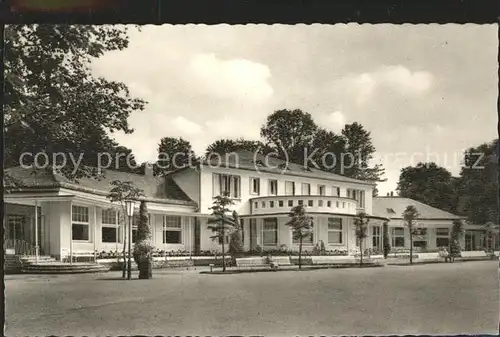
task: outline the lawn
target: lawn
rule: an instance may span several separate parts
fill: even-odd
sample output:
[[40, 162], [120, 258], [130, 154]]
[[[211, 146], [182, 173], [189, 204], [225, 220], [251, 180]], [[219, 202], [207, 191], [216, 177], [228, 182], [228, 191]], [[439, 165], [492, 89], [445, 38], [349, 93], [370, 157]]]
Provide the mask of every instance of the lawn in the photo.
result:
[[498, 261], [481, 261], [464, 263], [405, 266], [388, 266], [381, 268], [334, 269], [217, 275], [200, 274], [199, 271], [154, 270], [154, 280], [118, 280], [120, 272], [112, 272], [99, 275], [6, 275], [6, 334], [10, 336], [19, 335], [116, 335], [120, 334], [167, 335], [259, 335], [274, 336], [297, 335], [380, 334], [475, 334], [494, 333], [498, 331]]

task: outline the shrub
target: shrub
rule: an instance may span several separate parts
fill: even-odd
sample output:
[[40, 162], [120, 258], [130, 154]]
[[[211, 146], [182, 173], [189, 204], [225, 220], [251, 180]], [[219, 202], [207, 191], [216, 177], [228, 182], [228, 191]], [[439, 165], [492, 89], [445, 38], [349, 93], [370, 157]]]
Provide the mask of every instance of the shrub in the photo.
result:
[[387, 258], [388, 255], [391, 250], [388, 233], [388, 225], [386, 221], [383, 226], [383, 252], [384, 258]]

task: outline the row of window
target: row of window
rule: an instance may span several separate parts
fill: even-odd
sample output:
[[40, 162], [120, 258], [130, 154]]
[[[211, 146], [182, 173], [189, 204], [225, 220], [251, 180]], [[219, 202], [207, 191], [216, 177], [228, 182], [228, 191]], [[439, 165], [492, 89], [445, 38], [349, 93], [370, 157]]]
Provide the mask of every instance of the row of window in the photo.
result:
[[[265, 246], [274, 246], [278, 244], [278, 218], [267, 218], [263, 220], [262, 237], [262, 244]], [[343, 237], [342, 232], [342, 219], [330, 217], [328, 220], [328, 244], [342, 244]], [[312, 232], [305, 237], [303, 237], [303, 244], [314, 244], [314, 233]], [[292, 241], [295, 245], [299, 243], [299, 239], [293, 238]], [[255, 221], [255, 218], [250, 221]], [[312, 225], [314, 228], [314, 223]]]
[[[113, 209], [102, 209], [101, 218], [102, 226], [101, 230], [102, 242], [107, 243], [114, 243], [121, 242], [123, 234], [119, 219], [120, 213]], [[89, 241], [89, 207], [79, 206], [72, 205], [72, 239], [78, 241]], [[163, 216], [163, 243], [168, 244], [182, 244], [182, 227], [181, 216]], [[132, 234], [132, 242], [135, 242], [137, 233], [138, 215], [134, 215], [133, 219]]]
[[[405, 247], [405, 227], [391, 227], [392, 245], [394, 247]], [[436, 247], [448, 247], [450, 242], [450, 228], [436, 228]], [[417, 233], [413, 234], [413, 246], [422, 248], [427, 246], [427, 228], [419, 228]]]
[[[267, 208], [265, 207], [271, 208], [280, 207], [278, 208], [284, 207], [284, 200], [278, 200], [277, 203], [273, 200], [268, 201], [260, 201], [262, 202], [255, 201], [253, 205], [254, 209], [258, 209], [260, 203], [260, 208]], [[331, 208], [334, 204], [332, 201], [328, 200], [326, 202], [323, 200], [317, 200], [316, 205], [319, 207], [327, 207]], [[287, 200], [287, 207], [292, 207], [298, 205], [304, 205], [304, 200]], [[337, 208], [346, 208], [346, 202], [342, 202], [336, 201], [335, 204]], [[313, 200], [307, 200], [307, 207], [315, 207], [315, 201]]]
[[[102, 209], [102, 242], [110, 243], [121, 242], [122, 233], [119, 225], [119, 212], [112, 209]], [[72, 236], [73, 240], [89, 241], [89, 211], [88, 207], [72, 205]], [[163, 243], [168, 244], [182, 244], [182, 227], [181, 216], [163, 216]], [[263, 224], [263, 229], [262, 236], [264, 246], [273, 246], [278, 244], [278, 218], [265, 218]], [[338, 218], [328, 217], [328, 244], [342, 244], [342, 219]], [[404, 227], [393, 227], [391, 230], [392, 247], [405, 247], [405, 231]], [[450, 232], [449, 228], [436, 228], [436, 247], [449, 246], [449, 238]], [[425, 247], [427, 244], [427, 229], [421, 228], [417, 234], [413, 238], [413, 243], [414, 247]], [[381, 238], [380, 227], [373, 227], [373, 242], [380, 242]], [[137, 227], [138, 217], [136, 214], [133, 219], [133, 230], [132, 241], [135, 242]], [[312, 243], [315, 241], [312, 233], [302, 240], [305, 243]], [[293, 206], [290, 202], [294, 202], [289, 199], [289, 206]], [[299, 242], [294, 239], [294, 244]], [[251, 219], [251, 225], [255, 219]], [[336, 206], [339, 207], [339, 201]]]
[[[240, 176], [234, 175], [214, 173], [213, 176], [213, 196], [226, 194], [232, 198], [241, 198], [241, 180]], [[350, 198], [355, 199], [360, 207], [365, 207], [365, 190], [347, 189], [347, 197]], [[250, 195], [261, 195], [261, 178], [255, 177], [250, 177]], [[274, 179], [268, 179], [268, 188], [267, 195], [278, 195], [278, 180]], [[285, 181], [285, 195], [296, 195], [296, 191], [295, 182], [291, 181]], [[311, 183], [301, 183], [301, 195], [311, 195]], [[326, 185], [319, 184], [317, 187], [318, 195], [326, 195]], [[331, 186], [331, 196], [340, 196], [340, 187]]]

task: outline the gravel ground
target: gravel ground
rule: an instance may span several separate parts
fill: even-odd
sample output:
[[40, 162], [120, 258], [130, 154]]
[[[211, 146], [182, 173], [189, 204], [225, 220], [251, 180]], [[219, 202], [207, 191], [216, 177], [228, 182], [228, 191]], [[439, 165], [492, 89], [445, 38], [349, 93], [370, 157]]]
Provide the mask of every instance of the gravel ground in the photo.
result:
[[194, 270], [154, 270], [154, 280], [121, 280], [119, 272], [77, 275], [9, 275], [5, 276], [6, 290], [6, 335], [116, 335], [120, 334], [165, 335], [264, 335], [268, 336], [366, 334], [482, 334], [498, 332], [499, 316], [498, 260], [447, 264], [428, 264], [409, 266], [387, 266], [380, 268], [355, 268], [216, 275], [200, 274], [201, 267]]

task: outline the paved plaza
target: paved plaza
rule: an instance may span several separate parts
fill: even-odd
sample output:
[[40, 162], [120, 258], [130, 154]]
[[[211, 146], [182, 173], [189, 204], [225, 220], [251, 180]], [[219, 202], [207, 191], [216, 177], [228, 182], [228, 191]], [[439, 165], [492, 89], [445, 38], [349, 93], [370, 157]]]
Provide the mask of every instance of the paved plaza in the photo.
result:
[[449, 264], [436, 264], [357, 269], [335, 269], [218, 275], [199, 274], [200, 269], [188, 271], [174, 270], [154, 270], [154, 280], [119, 280], [120, 273], [112, 272], [101, 274], [71, 275], [6, 275], [6, 331], [7, 336], [22, 335], [116, 335], [120, 334], [167, 335], [227, 335], [231, 334], [276, 336], [295, 335], [382, 334], [482, 334], [498, 332], [499, 312], [498, 261], [481, 261]]

